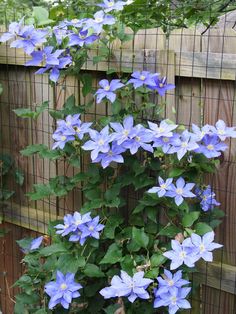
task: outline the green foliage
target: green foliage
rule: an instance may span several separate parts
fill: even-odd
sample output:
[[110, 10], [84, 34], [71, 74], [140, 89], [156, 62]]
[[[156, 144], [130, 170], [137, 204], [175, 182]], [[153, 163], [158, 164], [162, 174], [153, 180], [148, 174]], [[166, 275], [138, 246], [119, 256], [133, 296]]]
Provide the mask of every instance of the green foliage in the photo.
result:
[[32, 109], [26, 108], [20, 108], [13, 110], [18, 117], [24, 118], [28, 118], [37, 119], [42, 112], [47, 108], [48, 108], [49, 103], [50, 102], [46, 101], [41, 104], [41, 105], [36, 107], [35, 111], [30, 110]]

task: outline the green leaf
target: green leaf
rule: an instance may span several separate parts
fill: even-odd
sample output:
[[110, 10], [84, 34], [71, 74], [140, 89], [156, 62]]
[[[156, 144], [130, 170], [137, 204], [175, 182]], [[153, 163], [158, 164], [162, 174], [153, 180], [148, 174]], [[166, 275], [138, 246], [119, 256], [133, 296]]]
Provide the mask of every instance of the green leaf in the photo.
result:
[[30, 197], [31, 200], [39, 200], [48, 197], [53, 194], [53, 191], [49, 185], [50, 184], [34, 184], [34, 192], [27, 193], [26, 195]]
[[48, 108], [49, 103], [50, 102], [46, 101], [39, 106], [37, 106], [35, 111], [30, 110], [32, 109], [26, 108], [20, 108], [13, 110], [17, 116], [18, 116], [22, 118], [28, 118], [37, 119], [40, 114], [47, 108]]
[[116, 214], [109, 217], [106, 223], [106, 225], [103, 234], [104, 237], [110, 239], [114, 239], [115, 234], [115, 230], [123, 221], [124, 220], [120, 215]]
[[122, 103], [118, 100], [116, 100], [112, 103], [111, 107], [112, 105], [112, 113], [115, 115], [119, 114], [120, 111], [122, 107]]
[[145, 248], [147, 247], [149, 242], [149, 238], [147, 234], [145, 233], [144, 228], [139, 229], [135, 227], [133, 227], [132, 230], [132, 237], [135, 242], [141, 247]]
[[161, 265], [168, 259], [161, 254], [156, 253], [152, 255], [150, 260], [152, 268], [153, 267], [159, 266]]
[[49, 256], [55, 254], [67, 252], [67, 248], [61, 243], [56, 243], [54, 244], [53, 244], [49, 246], [45, 247], [41, 249], [40, 250], [40, 255], [43, 256]]
[[205, 223], [200, 222], [196, 224], [195, 227], [195, 232], [199, 235], [203, 235], [208, 232], [212, 231], [212, 229], [209, 225]]
[[195, 221], [199, 218], [200, 214], [201, 213], [197, 211], [193, 211], [193, 212], [186, 213], [183, 217], [182, 221], [182, 225], [185, 227], [191, 227]]
[[35, 145], [30, 145], [28, 146], [24, 149], [19, 152], [24, 156], [30, 156], [36, 153], [40, 152], [45, 149], [47, 149], [46, 145], [40, 144], [33, 144]]
[[172, 238], [177, 234], [181, 232], [182, 230], [179, 228], [175, 226], [171, 225], [170, 226], [164, 227], [159, 233], [159, 235], [168, 236], [166, 237]]
[[75, 273], [77, 272], [79, 268], [84, 267], [86, 263], [85, 259], [82, 255], [77, 258], [71, 254], [64, 254], [60, 256], [57, 263], [57, 269], [58, 269], [64, 273], [71, 272], [71, 273]]
[[15, 180], [17, 184], [22, 185], [23, 185], [24, 181], [24, 174], [21, 169], [16, 169], [14, 173], [15, 175]]
[[104, 312], [107, 314], [112, 314], [116, 313], [116, 312], [121, 306], [121, 305], [116, 303], [116, 304], [109, 305], [108, 307], [104, 309]]
[[74, 167], [79, 168], [80, 168], [80, 156], [76, 155], [72, 155], [68, 160], [68, 163]]
[[103, 258], [100, 262], [99, 264], [114, 264], [121, 261], [122, 259], [122, 251], [118, 246], [116, 243], [114, 243], [110, 245], [107, 251], [107, 252]]
[[154, 268], [145, 273], [145, 277], [147, 278], [156, 279], [159, 274], [159, 268], [157, 267], [158, 268]]
[[84, 74], [80, 76], [80, 77], [83, 84], [82, 91], [83, 96], [86, 97], [91, 91], [92, 93], [92, 75], [91, 75], [87, 73]]
[[8, 200], [11, 196], [15, 194], [15, 191], [12, 191], [4, 189], [0, 189], [0, 200]]
[[176, 177], [177, 177], [181, 175], [184, 171], [184, 169], [176, 168], [172, 169], [169, 173], [169, 177], [173, 177], [171, 178]]
[[99, 267], [93, 264], [88, 263], [85, 267], [84, 272], [85, 275], [89, 277], [96, 277], [94, 278], [104, 277], [104, 273], [101, 271]]
[[38, 26], [42, 26], [47, 25], [55, 21], [49, 19], [49, 13], [47, 9], [39, 6], [37, 7], [33, 7], [33, 16], [35, 19]]

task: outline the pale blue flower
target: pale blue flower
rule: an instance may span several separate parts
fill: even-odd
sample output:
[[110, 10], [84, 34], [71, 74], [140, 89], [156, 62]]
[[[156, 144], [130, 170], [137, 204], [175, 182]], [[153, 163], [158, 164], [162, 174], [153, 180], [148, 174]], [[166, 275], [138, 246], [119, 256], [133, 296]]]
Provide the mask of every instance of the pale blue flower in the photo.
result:
[[119, 89], [125, 85], [118, 79], [111, 80], [111, 82], [105, 79], [104, 79], [100, 81], [99, 84], [102, 88], [98, 89], [96, 93], [95, 94], [97, 99], [97, 103], [100, 103], [104, 98], [108, 99], [112, 103], [114, 102], [116, 98], [116, 93], [114, 92], [118, 89]]
[[146, 192], [151, 193], [156, 193], [159, 197], [163, 197], [171, 186], [172, 182], [173, 182], [173, 178], [168, 178], [165, 182], [159, 175], [158, 180], [159, 186], [153, 187]]
[[222, 153], [222, 151], [225, 151], [228, 147], [226, 144], [222, 143], [217, 135], [213, 134], [214, 135], [205, 135], [202, 140], [203, 141], [199, 144], [199, 148], [195, 149], [195, 150], [196, 153], [200, 153], [204, 155], [208, 158], [212, 158], [219, 157]]
[[149, 294], [146, 290], [148, 287], [153, 281], [153, 280], [145, 278], [144, 277], [144, 272], [142, 271], [135, 273], [133, 277], [129, 276], [125, 271], [121, 271], [121, 273], [120, 277], [118, 276], [114, 276], [111, 281], [111, 286], [105, 288], [100, 291], [100, 294], [106, 299], [112, 298], [115, 297], [124, 297], [122, 296], [128, 297], [128, 300], [132, 303], [138, 298], [144, 299], [148, 299], [150, 298]]
[[215, 126], [211, 126], [211, 131], [220, 138], [221, 141], [224, 141], [227, 137], [236, 138], [236, 128], [234, 127], [227, 127], [224, 121], [222, 120], [218, 120]]
[[112, 135], [112, 139], [117, 141], [117, 144], [120, 145], [126, 141], [126, 140], [131, 139], [134, 135], [134, 121], [132, 116], [131, 115], [126, 117], [125, 118], [123, 121], [123, 125], [120, 123], [115, 122], [111, 122], [110, 125], [115, 132]]
[[141, 71], [143, 72], [136, 71], [131, 74], [132, 78], [126, 83], [129, 84], [133, 84], [133, 85], [135, 89], [144, 85], [154, 86], [155, 84], [153, 80], [153, 74], [147, 71]]
[[168, 190], [165, 195], [166, 196], [170, 197], [175, 199], [175, 202], [178, 207], [184, 200], [184, 198], [190, 198], [197, 196], [191, 192], [195, 184], [193, 183], [186, 183], [184, 179], [181, 177], [176, 181], [176, 185], [173, 184], [173, 183], [169, 186]]
[[148, 121], [148, 123], [149, 127], [152, 132], [154, 137], [154, 141], [159, 138], [162, 137], [171, 137], [173, 136], [173, 132], [172, 131], [177, 128], [178, 125], [168, 123], [167, 120], [163, 120], [162, 122], [161, 120], [159, 127], [158, 124]]
[[112, 10], [119, 11], [123, 10], [124, 6], [125, 4], [126, 6], [126, 2], [122, 1], [117, 1], [117, 2], [114, 0], [103, 0], [103, 3], [98, 4], [98, 6], [102, 8], [106, 13], [112, 11]]
[[69, 273], [65, 275], [59, 271], [57, 271], [56, 280], [57, 281], [52, 281], [46, 284], [45, 287], [45, 291], [50, 297], [49, 306], [48, 304], [49, 309], [53, 309], [57, 304], [61, 304], [65, 309], [69, 309], [69, 306], [72, 301], [73, 298], [76, 298], [80, 296], [79, 289], [82, 289], [82, 286], [74, 281], [75, 274]]

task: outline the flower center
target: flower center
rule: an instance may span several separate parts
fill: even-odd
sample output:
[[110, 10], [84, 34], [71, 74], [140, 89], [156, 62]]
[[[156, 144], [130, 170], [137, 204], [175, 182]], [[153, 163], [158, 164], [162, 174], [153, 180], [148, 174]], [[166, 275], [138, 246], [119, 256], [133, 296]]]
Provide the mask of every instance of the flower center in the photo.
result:
[[208, 146], [207, 144], [207, 149], [210, 150], [214, 150], [214, 145], [210, 144]]
[[72, 19], [71, 22], [74, 23], [78, 23], [80, 21], [77, 19]]
[[63, 282], [60, 286], [61, 290], [63, 290], [67, 289], [67, 285], [64, 283]]
[[171, 299], [172, 304], [175, 305], [177, 301], [177, 300], [176, 296], [172, 296]]
[[108, 153], [109, 156], [113, 156], [113, 153], [111, 149]]
[[207, 200], [207, 196], [202, 196], [202, 199], [206, 201]]
[[90, 231], [93, 231], [94, 229], [93, 225], [92, 227], [91, 225], [89, 228]]
[[164, 87], [163, 83], [160, 83], [159, 86], [160, 88]]
[[86, 38], [86, 36], [81, 34], [79, 34], [79, 37], [82, 39]]
[[200, 248], [200, 252], [203, 253], [205, 251], [205, 247], [202, 243], [199, 248]]
[[225, 130], [220, 129], [219, 131], [218, 129], [218, 134], [222, 135], [225, 134]]
[[79, 127], [75, 127], [75, 131], [78, 133], [80, 133], [81, 129]]
[[157, 133], [161, 133], [164, 132], [164, 128], [160, 127], [158, 128], [157, 129]]
[[104, 145], [104, 142], [101, 138], [98, 142], [98, 143], [100, 146]]
[[164, 143], [169, 142], [169, 138], [168, 137], [164, 137], [163, 140], [163, 142], [166, 142]]
[[187, 142], [182, 142], [181, 147], [185, 148], [186, 147], [188, 146]]
[[183, 189], [182, 188], [178, 188], [177, 187], [176, 192], [178, 195], [182, 195], [183, 193]]
[[99, 23], [103, 22], [103, 18], [99, 17], [97, 17], [96, 19], [95, 17], [95, 22], [98, 23]]
[[137, 142], [140, 142], [141, 138], [138, 136], [136, 136], [135, 139]]
[[64, 226], [65, 229], [69, 227], [68, 223], [67, 225], [66, 223]]
[[105, 86], [104, 90], [107, 91], [111, 90], [110, 89], [110, 86], [108, 85], [106, 86]]
[[124, 130], [123, 133], [125, 136], [128, 136], [129, 132], [128, 130]]
[[144, 75], [140, 75], [140, 80], [144, 81], [146, 78]]
[[62, 135], [64, 136], [61, 136], [61, 140], [64, 141], [66, 140], [66, 136]]
[[114, 4], [114, 2], [112, 1], [108, 3], [108, 7], [112, 7]]
[[75, 226], [76, 224], [77, 226], [81, 224], [82, 224], [82, 220], [78, 219], [80, 220], [76, 220], [75, 222]]
[[179, 255], [180, 258], [185, 258], [186, 256], [186, 252], [185, 251], [181, 251]]
[[169, 286], [173, 286], [174, 285], [174, 281], [172, 280], [168, 280], [168, 282]]
[[71, 121], [67, 121], [66, 124], [68, 126], [72, 125], [71, 124]]
[[166, 184], [161, 184], [160, 187], [162, 189], [166, 189], [167, 185], [166, 187]]

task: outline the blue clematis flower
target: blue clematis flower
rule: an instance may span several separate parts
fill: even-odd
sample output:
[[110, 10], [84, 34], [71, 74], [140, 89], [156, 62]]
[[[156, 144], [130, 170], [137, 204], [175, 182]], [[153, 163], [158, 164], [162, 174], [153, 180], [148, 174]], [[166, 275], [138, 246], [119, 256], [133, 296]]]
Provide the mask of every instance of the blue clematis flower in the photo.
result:
[[25, 65], [28, 66], [36, 66], [43, 62], [45, 62], [45, 66], [50, 66], [59, 65], [59, 58], [64, 51], [65, 50], [61, 49], [53, 51], [54, 47], [50, 46], [46, 46], [42, 51], [34, 51], [31, 53], [32, 59], [28, 61]]
[[154, 290], [155, 297], [157, 297], [164, 293], [167, 293], [174, 289], [178, 288], [178, 289], [185, 285], [189, 284], [190, 282], [184, 279], [182, 279], [182, 271], [180, 270], [173, 274], [169, 271], [166, 269], [164, 269], [164, 273], [161, 278], [161, 276], [157, 277], [158, 284], [158, 288]]
[[129, 84], [133, 84], [134, 88], [136, 89], [144, 85], [149, 86], [155, 86], [155, 84], [153, 80], [153, 74], [147, 71], [141, 71], [143, 72], [136, 71], [131, 74], [132, 78], [126, 83]]
[[168, 306], [169, 314], [174, 314], [181, 309], [187, 309], [191, 308], [191, 307], [190, 303], [185, 299], [191, 290], [191, 288], [183, 288], [177, 289], [179, 288], [174, 288], [168, 292], [160, 295], [154, 300], [154, 308], [164, 307]]
[[211, 186], [209, 185], [203, 189], [201, 189], [197, 187], [195, 190], [195, 192], [197, 196], [201, 201], [200, 203], [202, 210], [206, 212], [206, 211], [211, 210], [216, 206], [218, 206], [221, 204], [215, 200], [215, 194], [212, 190]]
[[112, 162], [120, 163], [124, 163], [124, 159], [122, 155], [121, 155], [125, 150], [126, 149], [119, 145], [118, 146], [116, 142], [113, 142], [111, 147], [109, 151], [106, 153], [99, 153], [98, 156], [93, 162], [101, 162], [101, 164], [104, 169], [108, 167]]
[[176, 181], [176, 185], [173, 184], [173, 183], [168, 187], [168, 191], [166, 191], [165, 196], [167, 196], [175, 199], [175, 202], [178, 207], [184, 200], [184, 198], [195, 197], [196, 195], [191, 192], [195, 184], [193, 183], [185, 183], [185, 180], [181, 177]]
[[155, 187], [153, 187], [146, 192], [151, 193], [156, 193], [159, 197], [163, 197], [170, 188], [173, 181], [173, 178], [168, 178], [165, 182], [159, 175], [158, 180], [159, 186]]
[[119, 11], [123, 10], [123, 9], [126, 4], [126, 2], [122, 1], [117, 1], [117, 2], [113, 0], [103, 0], [103, 3], [98, 4], [98, 6], [102, 8], [106, 13], [112, 11], [112, 10]]
[[108, 80], [104, 79], [100, 81], [99, 84], [102, 88], [98, 89], [96, 93], [95, 94], [97, 98], [97, 103], [99, 103], [101, 102], [103, 98], [107, 98], [109, 100], [113, 103], [114, 102], [116, 98], [116, 94], [113, 92], [115, 91], [118, 89], [119, 89], [125, 85], [118, 79], [115, 79], [110, 82]]
[[135, 273], [133, 277], [129, 276], [125, 271], [121, 271], [121, 273], [120, 277], [118, 276], [114, 276], [111, 281], [111, 286], [105, 288], [100, 291], [100, 294], [106, 299], [112, 298], [115, 297], [120, 297], [124, 296], [129, 298], [127, 299], [132, 303], [138, 298], [145, 299], [149, 299], [150, 296], [146, 290], [148, 287], [153, 281], [153, 280], [145, 278], [144, 277], [144, 272], [140, 271], [140, 272]]
[[152, 76], [155, 85], [148, 85], [148, 89], [149, 88], [153, 90], [157, 90], [158, 94], [163, 97], [165, 95], [166, 91], [176, 88], [174, 84], [167, 84], [167, 80], [166, 77], [160, 78], [159, 79], [159, 75], [156, 74]]
[[169, 154], [177, 153], [177, 156], [180, 161], [187, 152], [195, 150], [199, 148], [199, 146], [196, 141], [196, 138], [193, 133], [192, 133], [187, 130], [186, 130], [180, 134], [179, 138], [177, 138], [173, 141], [173, 145], [168, 151]]
[[59, 224], [54, 227], [56, 230], [57, 228], [56, 234], [60, 234], [61, 236], [65, 236], [67, 235], [74, 230], [74, 228], [73, 221], [74, 223], [73, 216], [70, 214], [68, 214], [64, 216], [64, 224]]
[[148, 121], [148, 123], [149, 127], [153, 134], [153, 139], [154, 141], [159, 138], [162, 137], [171, 137], [173, 136], [173, 132], [172, 131], [177, 128], [177, 125], [168, 123], [167, 120], [162, 120], [164, 121], [161, 121], [159, 126], [155, 123]]
[[52, 281], [46, 284], [45, 287], [45, 291], [50, 297], [49, 306], [48, 304], [49, 309], [53, 309], [57, 304], [62, 304], [63, 308], [68, 309], [70, 304], [71, 303], [73, 298], [76, 298], [80, 296], [80, 294], [78, 290], [82, 289], [82, 286], [74, 281], [75, 274], [71, 273], [68, 273], [65, 275], [59, 271], [57, 271], [56, 277], [56, 281]]
[[40, 236], [32, 240], [31, 245], [30, 243], [29, 251], [31, 251], [39, 248], [42, 243], [44, 237], [42, 236]]
[[120, 145], [126, 141], [127, 140], [132, 138], [133, 135], [134, 137], [134, 121], [132, 116], [126, 116], [123, 121], [123, 125], [120, 123], [115, 122], [111, 122], [110, 125], [115, 132], [112, 135], [112, 139], [117, 141], [117, 144]]
[[197, 153], [201, 153], [207, 157], [207, 158], [211, 158], [218, 157], [221, 155], [222, 151], [225, 151], [228, 147], [226, 144], [222, 143], [217, 135], [205, 135], [202, 140], [203, 141], [199, 144], [199, 148], [195, 149], [196, 154]]
[[214, 238], [215, 235], [213, 231], [212, 231], [203, 235], [202, 237], [194, 233], [191, 234], [191, 239], [193, 246], [194, 249], [196, 249], [196, 254], [199, 260], [201, 258], [208, 262], [212, 262], [213, 260], [213, 256], [212, 252], [214, 249], [221, 248], [223, 245], [213, 242]]
[[99, 38], [99, 36], [93, 34], [91, 35], [90, 36], [88, 30], [81, 30], [78, 34], [74, 33], [72, 33], [69, 37], [69, 41], [68, 46], [78, 46], [82, 47], [85, 45], [89, 45], [91, 44]]
[[221, 141], [223, 141], [227, 138], [236, 138], [236, 128], [234, 127], [227, 127], [224, 121], [222, 120], [218, 120], [215, 126], [211, 126], [210, 128], [213, 133], [219, 137]]
[[92, 151], [91, 154], [91, 158], [93, 162], [96, 158], [97, 158], [99, 153], [105, 153], [109, 152], [110, 148], [110, 146], [109, 144], [112, 140], [111, 136], [109, 134], [109, 128], [110, 127], [106, 126], [101, 130], [101, 132], [96, 131], [91, 129], [89, 132], [91, 140], [87, 141], [82, 147], [82, 149], [90, 151]]
[[9, 40], [14, 39], [17, 37], [20, 32], [21, 28], [22, 29], [24, 18], [23, 18], [19, 21], [21, 22], [14, 22], [10, 23], [8, 30], [8, 32], [3, 33], [1, 37], [0, 38], [0, 42], [5, 42]]
[[197, 141], [201, 141], [203, 137], [207, 134], [211, 134], [210, 128], [211, 126], [207, 124], [208, 125], [205, 125], [201, 128], [194, 124], [192, 124], [192, 131], [195, 136]]
[[94, 14], [94, 19], [89, 19], [87, 20], [83, 29], [84, 30], [91, 28], [93, 29], [95, 33], [100, 34], [102, 30], [104, 25], [111, 25], [115, 24], [115, 19], [114, 17], [110, 15], [106, 15], [103, 11], [99, 11]]
[[171, 147], [175, 144], [177, 139], [179, 139], [179, 135], [176, 133], [172, 133], [174, 134], [170, 137], [165, 136], [157, 137], [159, 138], [154, 137], [153, 142], [153, 147], [160, 147], [162, 149], [163, 153], [168, 154], [169, 151]]
[[172, 240], [171, 242], [172, 250], [163, 253], [163, 257], [164, 256], [171, 260], [171, 262], [170, 269], [173, 270], [179, 267], [183, 264], [184, 264], [191, 268], [195, 266], [195, 262], [198, 260], [198, 256], [196, 254], [197, 250], [193, 246], [190, 238], [188, 238], [184, 240], [182, 244], [180, 242], [176, 240]]

